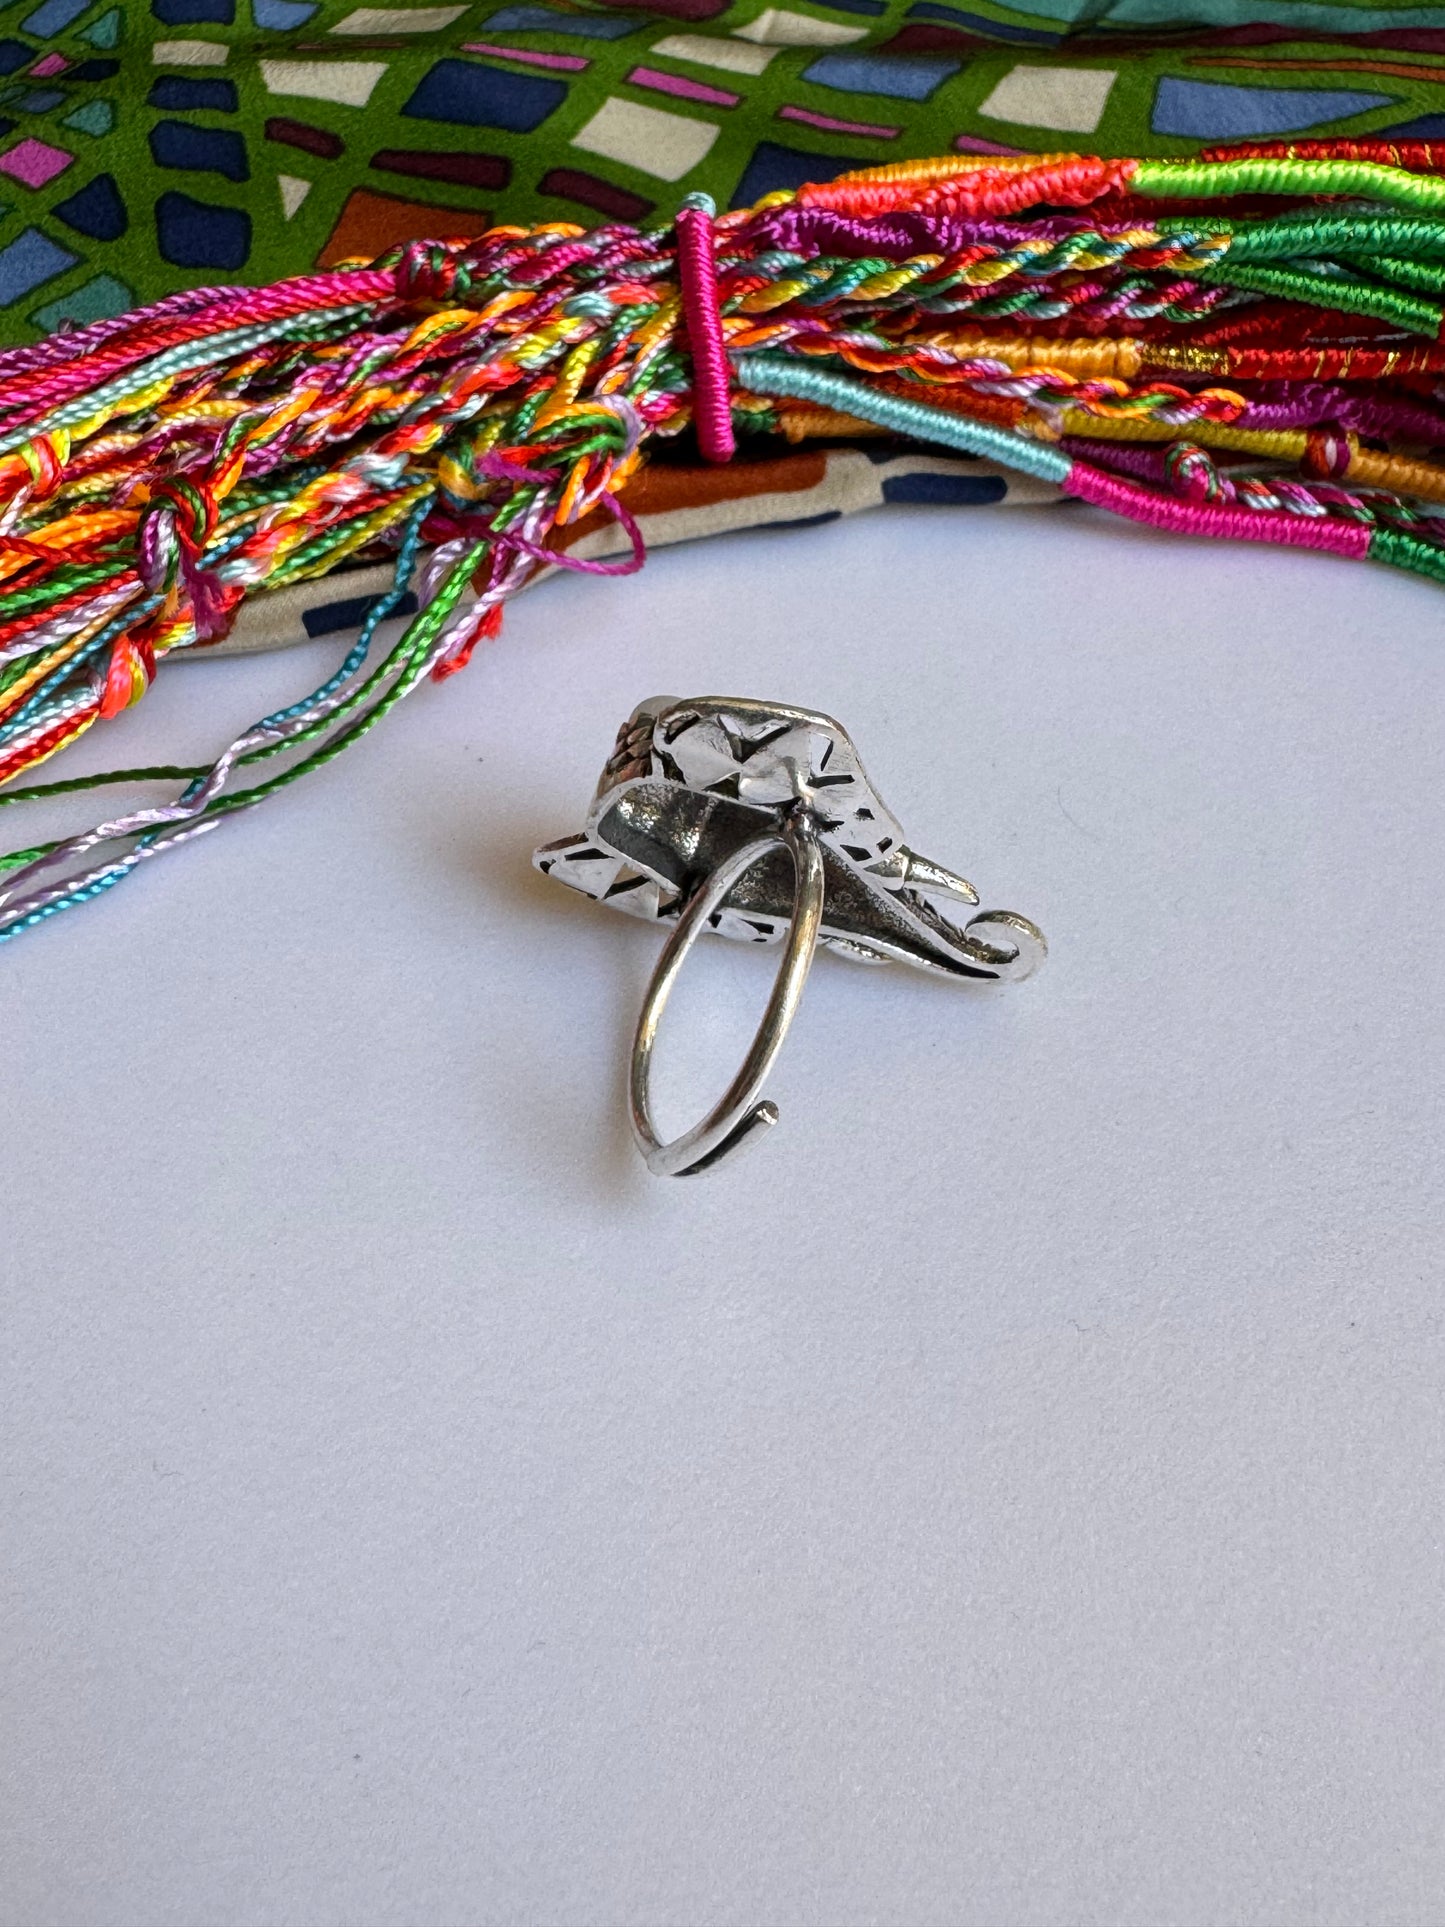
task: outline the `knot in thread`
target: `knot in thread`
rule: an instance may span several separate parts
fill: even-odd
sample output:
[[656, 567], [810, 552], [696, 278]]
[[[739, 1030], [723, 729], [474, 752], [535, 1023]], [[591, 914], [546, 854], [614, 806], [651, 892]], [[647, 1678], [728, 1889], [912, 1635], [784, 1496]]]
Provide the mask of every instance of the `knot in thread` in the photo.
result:
[[218, 514], [214, 493], [205, 483], [186, 476], [173, 476], [158, 485], [151, 495], [152, 513], [158, 516], [169, 511], [171, 527], [178, 542], [194, 554], [203, 550], [213, 536]]
[[242, 590], [227, 586], [201, 565], [201, 557], [214, 535], [219, 513], [215, 494], [208, 485], [185, 476], [172, 476], [155, 488], [139, 533], [140, 573], [148, 588], [163, 597], [160, 619], [168, 618], [184, 608], [189, 612], [197, 641], [210, 641], [225, 633]]
[[444, 305], [464, 303], [471, 287], [470, 263], [464, 251], [439, 243], [419, 240], [410, 242], [384, 256], [378, 264], [394, 272], [398, 296], [409, 302], [434, 302]]
[[1307, 436], [1305, 449], [1300, 459], [1300, 468], [1305, 475], [1314, 480], [1325, 481], [1342, 481], [1350, 469], [1353, 452], [1348, 435], [1335, 423], [1311, 430]]
[[139, 700], [146, 693], [155, 674], [156, 660], [152, 636], [152, 625], [148, 624], [133, 635], [120, 637], [112, 647], [101, 683], [98, 710], [102, 719], [109, 720]]
[[30, 475], [32, 499], [41, 501], [53, 493], [63, 479], [70, 448], [70, 433], [62, 428], [23, 444], [18, 452]]
[[1198, 444], [1182, 441], [1171, 445], [1164, 455], [1164, 474], [1173, 492], [1194, 503], [1217, 503], [1230, 498], [1230, 492], [1210, 454]]

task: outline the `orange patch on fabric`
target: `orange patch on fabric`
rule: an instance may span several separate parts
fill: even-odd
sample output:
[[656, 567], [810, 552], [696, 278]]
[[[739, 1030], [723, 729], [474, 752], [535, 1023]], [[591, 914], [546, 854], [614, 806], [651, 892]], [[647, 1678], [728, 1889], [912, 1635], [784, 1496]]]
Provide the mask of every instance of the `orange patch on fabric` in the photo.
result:
[[328, 268], [346, 260], [369, 259], [405, 241], [471, 239], [488, 232], [494, 222], [486, 211], [460, 209], [396, 197], [358, 188], [350, 194], [332, 231], [317, 257], [317, 267]]

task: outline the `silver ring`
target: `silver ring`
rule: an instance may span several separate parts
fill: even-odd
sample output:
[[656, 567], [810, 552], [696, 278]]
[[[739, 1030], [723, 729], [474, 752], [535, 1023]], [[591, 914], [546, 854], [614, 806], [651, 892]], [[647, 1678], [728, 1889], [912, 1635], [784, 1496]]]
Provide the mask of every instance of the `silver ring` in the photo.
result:
[[[799, 814], [735, 849], [709, 876], [688, 901], [659, 958], [645, 996], [633, 1042], [630, 1072], [630, 1108], [633, 1133], [651, 1171], [660, 1176], [692, 1175], [711, 1166], [754, 1135], [778, 1122], [777, 1106], [757, 1100], [799, 1006], [818, 941], [825, 897], [823, 855], [808, 817]], [[650, 1075], [659, 1024], [669, 996], [692, 945], [737, 882], [768, 853], [781, 846], [790, 852], [794, 866], [795, 896], [784, 952], [765, 1012], [743, 1064], [721, 1099], [695, 1127], [667, 1143], [658, 1139], [650, 1104]]]
[[[958, 980], [1016, 981], [1032, 973], [1047, 952], [1042, 934], [1030, 920], [1008, 911], [980, 911], [962, 925], [950, 914], [954, 905], [978, 906], [978, 894], [958, 873], [915, 853], [865, 773], [847, 732], [830, 717], [786, 705], [711, 697], [646, 701], [622, 726], [580, 834], [544, 845], [532, 858], [537, 869], [596, 900], [645, 920], [674, 925], [649, 986], [634, 1040], [630, 1080], [631, 1127], [651, 1169], [662, 1175], [688, 1175], [710, 1168], [778, 1118], [760, 1091], [795, 1013], [817, 944], [861, 964], [901, 962]], [[704, 930], [747, 942], [786, 945], [766, 1012], [741, 1069], [720, 1101], [699, 1124], [668, 1144], [658, 1138], [649, 1106], [651, 1065], [661, 1014], [691, 945]]]

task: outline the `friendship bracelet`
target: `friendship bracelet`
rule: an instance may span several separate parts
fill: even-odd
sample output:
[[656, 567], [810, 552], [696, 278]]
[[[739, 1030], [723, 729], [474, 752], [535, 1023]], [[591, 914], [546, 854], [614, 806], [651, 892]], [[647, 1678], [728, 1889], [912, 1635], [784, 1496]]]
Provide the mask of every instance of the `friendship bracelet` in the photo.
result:
[[[454, 675], [497, 628], [506, 600], [548, 565], [627, 573], [642, 557], [626, 496], [643, 462], [672, 445], [714, 463], [804, 437], [890, 436], [1000, 462], [1118, 514], [1167, 530], [1368, 557], [1445, 579], [1445, 216], [1445, 144], [1369, 141], [1223, 147], [1186, 161], [956, 155], [852, 173], [722, 215], [694, 196], [671, 227], [500, 227], [468, 242], [422, 242], [265, 289], [197, 289], [0, 356], [0, 786], [0, 805], [95, 786], [96, 777], [14, 785], [92, 726], [143, 697], [164, 659], [223, 639], [247, 599], [355, 564], [388, 564], [393, 578], [333, 675], [307, 697], [261, 719], [201, 770], [115, 771], [112, 781], [180, 783], [169, 802], [122, 811], [81, 834], [0, 857], [0, 940], [108, 889], [140, 863], [258, 802], [354, 743], [425, 680]], [[619, 522], [631, 554], [603, 563], [570, 553], [577, 535], [603, 516]], [[402, 608], [415, 610], [389, 648], [377, 633]]]

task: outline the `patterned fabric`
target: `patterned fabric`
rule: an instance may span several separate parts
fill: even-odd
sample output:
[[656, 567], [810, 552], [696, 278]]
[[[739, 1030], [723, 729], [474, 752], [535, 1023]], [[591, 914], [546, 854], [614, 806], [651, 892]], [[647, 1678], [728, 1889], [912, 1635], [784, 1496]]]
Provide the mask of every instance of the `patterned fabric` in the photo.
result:
[[[866, 448], [814, 448], [714, 467], [660, 459], [641, 470], [619, 497], [635, 518], [648, 550], [715, 535], [759, 528], [811, 528], [859, 511], [899, 504], [957, 507], [1054, 503], [1061, 499], [1059, 488], [988, 461], [964, 456], [936, 455], [890, 442]], [[254, 653], [307, 639], [354, 632], [393, 583], [394, 563], [367, 564], [257, 596], [243, 606], [229, 635], [207, 647], [206, 656]], [[589, 560], [623, 555], [631, 544], [613, 517], [596, 511], [567, 530], [560, 545]], [[397, 606], [398, 623], [415, 611], [414, 597]]]
[[750, 0], [450, 0], [446, 4], [362, 5], [343, 0], [7, 0], [0, 50], [0, 346], [101, 317], [197, 283], [270, 281], [419, 237], [470, 237], [494, 222], [662, 217], [699, 188], [732, 205], [860, 166], [950, 150], [1008, 153], [1086, 147], [1100, 154], [1182, 155], [1210, 141], [1325, 134], [1445, 136], [1445, 29], [1441, 8], [1378, 0], [797, 0], [781, 7]]

